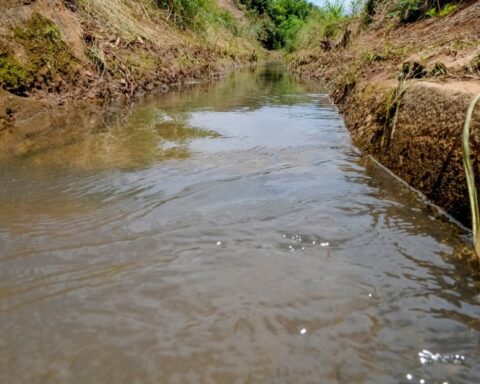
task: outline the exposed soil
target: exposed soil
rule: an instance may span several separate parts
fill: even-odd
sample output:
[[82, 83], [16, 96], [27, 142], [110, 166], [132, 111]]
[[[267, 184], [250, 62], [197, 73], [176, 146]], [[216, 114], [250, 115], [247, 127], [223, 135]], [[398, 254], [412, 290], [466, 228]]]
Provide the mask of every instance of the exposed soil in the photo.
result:
[[172, 16], [162, 10], [145, 7], [143, 2], [121, 2], [114, 0], [103, 3], [99, 1], [83, 2], [81, 6], [71, 0], [0, 0], [0, 49], [1, 67], [10, 69], [7, 74], [11, 76], [13, 67], [16, 78], [5, 78], [0, 70], [0, 83], [4, 89], [15, 95], [39, 99], [53, 99], [60, 103], [69, 99], [106, 99], [121, 96], [130, 97], [137, 93], [158, 89], [167, 90], [169, 86], [187, 81], [206, 80], [232, 66], [248, 63], [257, 57], [257, 46], [246, 40], [223, 31], [218, 31], [209, 35], [188, 31], [173, 25]]
[[[0, 142], [4, 151], [0, 157], [27, 155], [43, 141], [41, 132], [57, 131], [51, 127], [62, 123], [60, 118], [62, 111], [71, 109], [73, 101], [76, 108], [82, 101], [98, 103], [116, 100], [127, 101], [136, 95], [154, 92], [165, 92], [184, 83], [215, 80], [221, 74], [235, 66], [246, 65], [262, 57], [263, 52], [256, 42], [251, 41], [224, 28], [203, 31], [185, 28], [177, 24], [174, 16], [147, 1], [99, 0], [0, 0], [0, 114]], [[223, 0], [218, 4], [240, 21], [244, 14], [229, 0]]]
[[[354, 141], [367, 153], [371, 154], [395, 173], [464, 223], [469, 224], [470, 217], [466, 183], [463, 169], [460, 140], [466, 113], [470, 100], [480, 92], [480, 1], [475, 1], [450, 16], [425, 20], [412, 24], [391, 26], [382, 28], [373, 25], [366, 29], [358, 26], [348, 25], [353, 37], [344, 49], [337, 41], [329, 42], [333, 49], [326, 51], [320, 47], [296, 53], [290, 59], [290, 67], [293, 72], [305, 79], [327, 82], [333, 87], [333, 98], [343, 112]], [[476, 110], [472, 130], [472, 150], [474, 154], [474, 170], [480, 175], [480, 111]]]
[[218, 0], [218, 3], [220, 7], [231, 13], [236, 20], [242, 24], [245, 25], [247, 24], [247, 20], [243, 11], [239, 9], [234, 0]]

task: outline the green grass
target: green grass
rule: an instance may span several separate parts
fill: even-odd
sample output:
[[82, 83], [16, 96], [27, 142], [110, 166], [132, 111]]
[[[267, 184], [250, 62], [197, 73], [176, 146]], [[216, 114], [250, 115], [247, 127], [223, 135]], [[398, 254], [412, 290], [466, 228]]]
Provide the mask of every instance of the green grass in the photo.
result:
[[58, 27], [51, 21], [37, 13], [33, 13], [31, 17], [25, 24], [16, 26], [13, 31], [15, 42], [19, 44], [25, 51], [25, 60], [19, 63], [12, 50], [5, 45], [0, 45], [0, 85], [7, 90], [18, 95], [25, 95], [35, 82], [39, 82], [48, 87], [51, 82], [55, 82], [58, 76], [64, 74], [71, 73], [75, 65], [75, 60], [72, 55], [67, 46], [62, 39]]
[[402, 23], [411, 23], [427, 17], [444, 17], [450, 15], [458, 10], [458, 4], [462, 0], [379, 0], [367, 0], [365, 4], [364, 11], [365, 18], [364, 19], [367, 23], [371, 21], [376, 14], [378, 10], [382, 8], [388, 10], [390, 17], [398, 19]]
[[257, 39], [261, 42], [264, 47], [271, 50], [287, 48], [287, 50], [292, 50], [294, 46], [294, 42], [299, 31], [304, 27], [305, 23], [309, 15], [317, 8], [306, 0], [236, 0], [247, 8], [247, 15], [256, 32]]
[[210, 25], [219, 25], [230, 31], [235, 35], [239, 34], [240, 29], [236, 20], [230, 13], [219, 8], [217, 2], [213, 0], [152, 0], [153, 4], [159, 8], [166, 10], [173, 21], [180, 27], [192, 29], [198, 31], [206, 30]]
[[321, 7], [315, 9], [307, 19], [304, 25], [299, 31], [293, 43], [294, 49], [311, 47], [320, 45], [320, 41], [326, 39], [330, 39], [336, 36], [342, 32], [347, 18], [346, 11], [342, 2], [337, 0], [328, 1]]
[[480, 259], [480, 216], [479, 211], [478, 196], [475, 181], [475, 177], [470, 152], [470, 133], [473, 113], [476, 105], [480, 100], [480, 94], [473, 98], [470, 104], [466, 115], [462, 137], [462, 143], [463, 161], [467, 182], [468, 192], [472, 218], [472, 228], [475, 252], [478, 258]]
[[430, 9], [426, 12], [426, 15], [430, 17], [444, 17], [449, 15], [457, 11], [458, 10], [458, 6], [450, 3], [447, 3], [443, 8], [439, 9], [434, 7]]
[[11, 50], [7, 47], [3, 45], [0, 45], [0, 86], [9, 91], [16, 94], [23, 95], [27, 89], [32, 80], [32, 76], [18, 61]]

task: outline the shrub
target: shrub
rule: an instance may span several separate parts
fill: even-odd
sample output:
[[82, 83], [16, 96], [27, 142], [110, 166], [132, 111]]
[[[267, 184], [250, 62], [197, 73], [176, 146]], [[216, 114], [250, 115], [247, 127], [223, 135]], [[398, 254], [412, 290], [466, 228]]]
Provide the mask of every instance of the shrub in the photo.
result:
[[444, 17], [458, 10], [458, 6], [452, 3], [459, 3], [460, 1], [451, 0], [450, 2], [447, 0], [396, 0], [393, 15], [398, 16], [401, 22], [406, 23], [414, 22], [426, 16], [433, 17]]
[[441, 9], [433, 8], [429, 9], [426, 13], [427, 16], [432, 17], [442, 17], [447, 16], [457, 11], [458, 10], [458, 6], [450, 3], [448, 3]]
[[446, 16], [456, 11], [459, 7], [454, 3], [460, 3], [462, 0], [395, 0], [391, 1], [387, 0], [365, 0], [363, 14], [364, 12], [364, 22], [367, 24], [372, 21], [378, 10], [381, 4], [385, 8], [390, 11], [390, 16], [398, 18], [402, 23], [411, 23], [426, 17], [441, 17]]
[[190, 28], [200, 30], [205, 29], [208, 24], [212, 24], [219, 23], [225, 26], [234, 33], [238, 33], [238, 27], [233, 17], [227, 12], [218, 9], [216, 2], [212, 0], [153, 0], [156, 6], [168, 10], [172, 14], [175, 22], [180, 26], [184, 28]]
[[297, 35], [294, 42], [295, 47], [319, 46], [321, 41], [325, 39], [329, 39], [340, 33], [344, 28], [344, 22], [347, 17], [345, 9], [341, 1], [328, 1], [323, 5], [325, 6], [314, 9]]
[[304, 25], [306, 20], [314, 8], [307, 0], [239, 0], [250, 12], [250, 18], [257, 20], [257, 25], [260, 26], [257, 37], [262, 44], [268, 49], [278, 49], [292, 46], [298, 32]]

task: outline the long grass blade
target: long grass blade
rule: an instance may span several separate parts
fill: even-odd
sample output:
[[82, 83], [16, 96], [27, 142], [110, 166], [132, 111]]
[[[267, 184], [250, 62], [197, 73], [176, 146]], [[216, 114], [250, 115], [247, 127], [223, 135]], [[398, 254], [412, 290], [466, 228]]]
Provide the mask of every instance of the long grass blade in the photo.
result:
[[473, 169], [472, 161], [470, 157], [470, 133], [473, 114], [475, 106], [480, 100], [480, 93], [472, 101], [469, 106], [466, 117], [462, 137], [463, 162], [466, 174], [467, 183], [472, 219], [472, 227], [474, 242], [474, 246], [476, 254], [480, 259], [480, 240], [479, 235], [480, 221], [478, 201], [477, 190], [475, 182], [475, 177]]

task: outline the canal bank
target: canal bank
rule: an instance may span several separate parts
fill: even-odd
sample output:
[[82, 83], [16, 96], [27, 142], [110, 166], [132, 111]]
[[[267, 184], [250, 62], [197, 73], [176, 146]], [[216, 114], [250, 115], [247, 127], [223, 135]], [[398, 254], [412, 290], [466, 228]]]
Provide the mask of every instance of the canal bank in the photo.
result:
[[82, 127], [94, 124], [89, 119], [98, 119], [101, 114], [102, 104], [128, 104], [147, 94], [167, 92], [192, 83], [215, 81], [229, 71], [262, 60], [265, 53], [249, 30], [244, 14], [231, 0], [220, 1], [190, 1], [188, 7], [176, 2], [97, 0], [62, 1], [56, 0], [0, 0], [0, 129], [1, 161], [11, 157], [26, 156], [72, 141], [72, 136], [83, 135]]
[[[60, 2], [52, 0], [0, 3], [6, 11], [2, 18], [0, 44], [3, 69], [1, 80], [5, 90], [0, 90], [0, 144], [4, 150], [0, 154], [0, 161], [28, 156], [82, 140], [89, 128], [102, 129], [103, 119], [120, 104], [142, 103], [145, 95], [165, 92], [194, 83], [217, 80], [229, 70], [254, 63], [265, 53], [246, 35], [221, 27], [214, 39], [211, 31], [195, 32], [180, 28], [163, 10], [154, 7], [142, 8], [140, 3], [112, 1], [112, 12], [106, 12], [102, 2]], [[396, 27], [349, 25], [338, 42], [332, 41], [322, 47], [293, 53], [289, 59], [290, 69], [301, 78], [329, 83], [333, 90], [333, 98], [343, 114], [354, 141], [365, 153], [372, 155], [405, 181], [462, 222], [469, 226], [469, 210], [466, 185], [461, 158], [460, 139], [466, 109], [473, 95], [480, 92], [478, 26], [480, 6], [478, 1], [449, 16]], [[230, 0], [217, 3], [229, 13], [238, 27], [247, 25], [244, 15]], [[478, 132], [479, 110], [473, 117], [472, 153], [480, 153], [480, 138]], [[475, 173], [480, 172], [480, 156], [474, 156]], [[129, 23], [116, 30], [119, 15]], [[44, 69], [32, 75], [40, 66]]]
[[[289, 63], [292, 72], [305, 79], [328, 82], [333, 90], [333, 98], [343, 114], [354, 141], [365, 152], [372, 155], [410, 185], [424, 193], [428, 198], [468, 225], [470, 218], [466, 180], [463, 170], [461, 148], [461, 135], [468, 105], [474, 96], [480, 92], [480, 23], [480, 2], [474, 1], [446, 17], [438, 17], [404, 25], [389, 25], [384, 21], [366, 27], [357, 21], [349, 25], [339, 42], [324, 43], [323, 47], [312, 48], [297, 52], [290, 56]], [[477, 107], [472, 124], [472, 148], [475, 174], [480, 174], [480, 111]]]
[[[221, 383], [406, 383], [410, 382], [472, 384], [480, 377], [479, 283], [465, 263], [454, 261], [459, 249], [464, 248], [465, 232], [444, 216], [439, 215], [400, 182], [369, 160], [352, 143], [342, 117], [326, 93], [319, 93], [290, 77], [282, 68], [269, 66], [233, 73], [215, 83], [158, 96], [109, 113], [85, 131], [83, 139], [0, 165], [0, 382], [24, 384], [35, 382], [70, 383], [139, 382], [149, 384], [178, 382]], [[65, 128], [76, 125], [73, 116]]]

